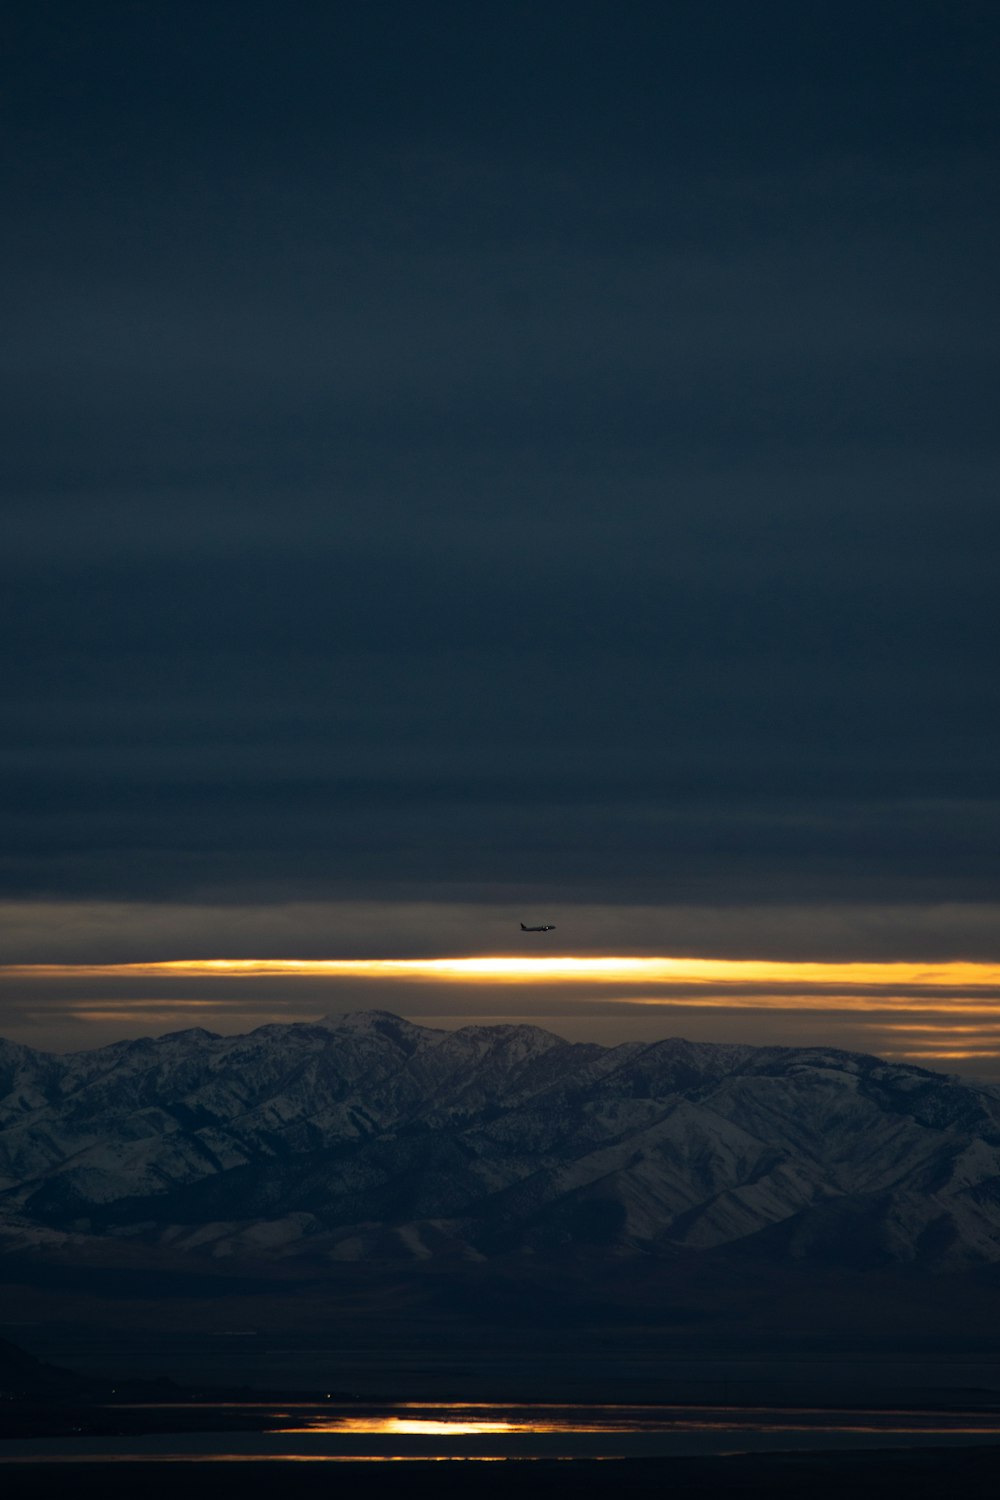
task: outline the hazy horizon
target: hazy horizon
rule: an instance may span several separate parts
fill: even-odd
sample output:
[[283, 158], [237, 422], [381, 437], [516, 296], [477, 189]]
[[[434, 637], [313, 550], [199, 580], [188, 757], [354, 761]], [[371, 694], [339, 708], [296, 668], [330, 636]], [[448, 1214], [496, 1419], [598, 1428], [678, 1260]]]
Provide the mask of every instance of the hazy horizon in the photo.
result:
[[454, 1029], [466, 1024], [534, 1023], [572, 1040], [600, 1041], [605, 1045], [675, 1036], [719, 1043], [827, 1047], [875, 1053], [889, 1059], [983, 1078], [997, 1075], [999, 965], [950, 961], [946, 963], [753, 961], [687, 957], [555, 954], [547, 940], [545, 952], [481, 956], [314, 960], [231, 958], [110, 963], [11, 964], [0, 966], [0, 988], [7, 1038], [52, 1051], [82, 1050], [115, 1041], [200, 1026], [226, 1034], [276, 1022], [305, 1021], [356, 1010], [386, 1009], [416, 1022]]

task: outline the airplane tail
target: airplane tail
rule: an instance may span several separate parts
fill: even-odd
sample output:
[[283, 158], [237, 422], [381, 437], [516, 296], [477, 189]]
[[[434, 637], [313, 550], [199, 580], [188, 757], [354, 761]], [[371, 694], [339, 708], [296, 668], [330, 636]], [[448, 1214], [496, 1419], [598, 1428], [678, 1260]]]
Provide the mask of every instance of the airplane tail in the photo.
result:
[[525, 924], [522, 922], [520, 925], [522, 931], [526, 931], [528, 930]]

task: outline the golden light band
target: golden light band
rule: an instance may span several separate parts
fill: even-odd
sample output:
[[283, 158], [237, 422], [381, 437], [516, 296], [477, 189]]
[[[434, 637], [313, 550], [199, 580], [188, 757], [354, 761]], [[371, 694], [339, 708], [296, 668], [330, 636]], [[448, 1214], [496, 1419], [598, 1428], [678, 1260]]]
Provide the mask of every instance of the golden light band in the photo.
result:
[[670, 984], [728, 986], [830, 987], [834, 989], [987, 990], [1000, 988], [1000, 964], [954, 961], [934, 963], [892, 962], [798, 962], [680, 957], [628, 956], [526, 956], [492, 955], [430, 958], [281, 959], [219, 958], [107, 964], [32, 964], [0, 966], [0, 977], [49, 979], [130, 978], [190, 978], [275, 976], [480, 983]]

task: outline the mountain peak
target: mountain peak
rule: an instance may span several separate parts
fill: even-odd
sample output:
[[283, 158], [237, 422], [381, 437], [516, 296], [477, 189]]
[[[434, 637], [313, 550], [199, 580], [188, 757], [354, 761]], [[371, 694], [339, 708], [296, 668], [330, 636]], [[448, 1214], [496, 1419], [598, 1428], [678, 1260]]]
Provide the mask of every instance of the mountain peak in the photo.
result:
[[385, 1034], [387, 1030], [408, 1033], [426, 1032], [435, 1029], [420, 1026], [391, 1012], [379, 1009], [371, 1009], [332, 1013], [323, 1017], [316, 1024], [332, 1030], [338, 1030], [360, 1032], [374, 1032]]

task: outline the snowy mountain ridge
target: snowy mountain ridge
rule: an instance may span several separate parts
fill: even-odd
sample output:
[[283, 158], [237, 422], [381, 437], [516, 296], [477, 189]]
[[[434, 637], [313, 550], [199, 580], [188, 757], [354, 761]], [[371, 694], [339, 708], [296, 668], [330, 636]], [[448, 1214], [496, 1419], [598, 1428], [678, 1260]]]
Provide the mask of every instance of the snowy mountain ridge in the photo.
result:
[[0, 1250], [118, 1238], [217, 1256], [305, 1255], [336, 1260], [607, 1254], [637, 1256], [703, 1251], [874, 1263], [903, 1260], [942, 1270], [1000, 1260], [1000, 1092], [984, 1085], [836, 1049], [729, 1046], [672, 1039], [612, 1047], [570, 1042], [532, 1025], [470, 1026], [451, 1032], [424, 1027], [385, 1012], [367, 1011], [222, 1037], [199, 1028], [61, 1056], [0, 1040]]

